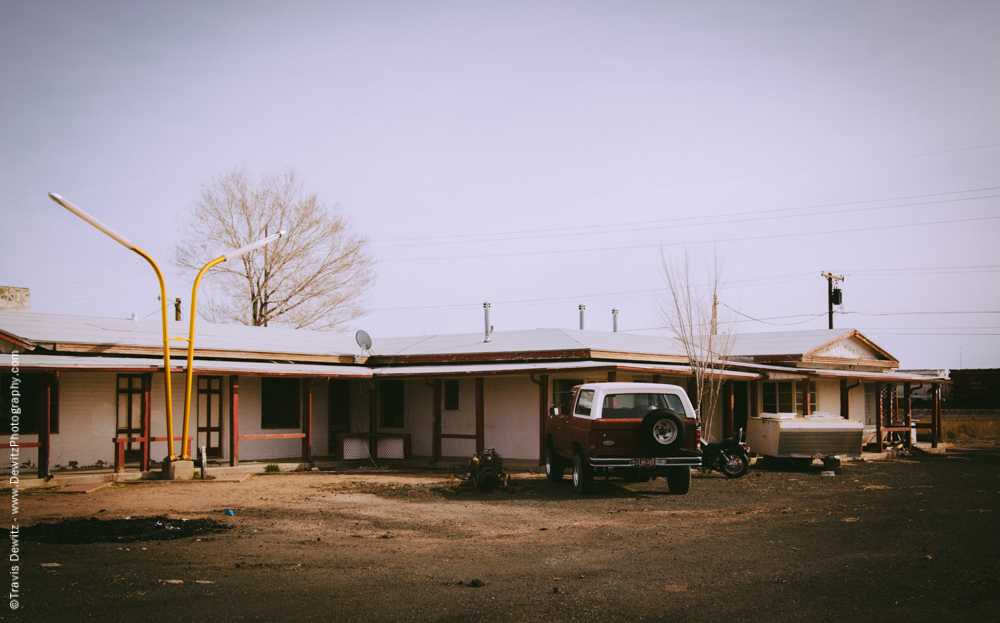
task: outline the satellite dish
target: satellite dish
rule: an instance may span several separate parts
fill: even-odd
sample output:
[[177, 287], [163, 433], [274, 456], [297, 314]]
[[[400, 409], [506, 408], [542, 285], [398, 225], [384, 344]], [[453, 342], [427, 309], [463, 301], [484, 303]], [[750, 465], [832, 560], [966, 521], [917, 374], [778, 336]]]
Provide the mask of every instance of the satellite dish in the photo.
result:
[[368, 351], [372, 345], [372, 340], [370, 336], [363, 330], [359, 330], [356, 334], [356, 340], [358, 344], [364, 351]]

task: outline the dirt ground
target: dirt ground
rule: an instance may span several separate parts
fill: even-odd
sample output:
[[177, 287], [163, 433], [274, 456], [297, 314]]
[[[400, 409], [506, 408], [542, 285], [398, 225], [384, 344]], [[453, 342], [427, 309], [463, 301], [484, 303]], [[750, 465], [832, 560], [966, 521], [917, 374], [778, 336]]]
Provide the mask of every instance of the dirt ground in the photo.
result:
[[[594, 494], [576, 497], [567, 481], [556, 487], [538, 475], [513, 478], [509, 488], [489, 494], [450, 488], [447, 475], [432, 472], [379, 474], [283, 474], [254, 476], [241, 483], [212, 482], [115, 484], [87, 495], [21, 492], [19, 565], [19, 610], [0, 609], [2, 621], [451, 621], [898, 621], [997, 621], [1000, 616], [1000, 446], [995, 442], [966, 443], [944, 455], [920, 455], [879, 463], [845, 463], [841, 476], [822, 476], [821, 467], [757, 466], [738, 481], [696, 472], [689, 495], [670, 495], [662, 479], [643, 484], [596, 480]], [[4, 495], [1, 518], [10, 520], [10, 494]]]

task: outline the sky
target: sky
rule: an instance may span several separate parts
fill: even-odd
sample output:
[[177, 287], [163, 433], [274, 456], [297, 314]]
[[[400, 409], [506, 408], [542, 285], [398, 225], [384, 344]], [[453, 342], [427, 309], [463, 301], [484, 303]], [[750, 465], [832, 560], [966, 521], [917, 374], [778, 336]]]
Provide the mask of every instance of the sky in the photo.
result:
[[366, 2], [0, 1], [0, 285], [30, 288], [32, 312], [156, 319], [159, 289], [149, 264], [46, 198], [55, 191], [151, 253], [167, 272], [168, 298], [190, 299], [191, 280], [169, 266], [185, 217], [211, 179], [237, 169], [266, 176], [291, 170], [330, 210], [339, 210], [369, 242], [379, 279], [366, 296], [370, 313], [348, 328], [368, 331], [377, 354], [380, 337], [484, 331], [483, 302], [495, 330], [579, 327], [579, 305], [586, 305], [586, 329], [612, 330], [612, 309], [618, 309], [619, 330], [651, 335], [665, 333], [658, 309], [665, 292], [661, 260], [690, 262], [696, 283], [707, 286], [714, 257], [721, 265], [723, 330], [743, 333], [828, 328], [826, 271], [842, 277], [843, 303], [833, 316], [836, 328], [857, 328], [909, 368], [1000, 368], [1000, 3], [992, 2]]

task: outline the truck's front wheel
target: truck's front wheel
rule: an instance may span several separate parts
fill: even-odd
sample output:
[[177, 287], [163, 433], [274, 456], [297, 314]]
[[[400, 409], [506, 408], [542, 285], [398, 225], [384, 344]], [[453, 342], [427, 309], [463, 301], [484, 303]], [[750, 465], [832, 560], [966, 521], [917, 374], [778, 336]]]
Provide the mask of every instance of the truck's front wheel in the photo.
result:
[[558, 483], [563, 479], [564, 471], [564, 460], [556, 454], [553, 444], [550, 442], [546, 444], [545, 455], [545, 468], [547, 479], [553, 483]]
[[573, 487], [575, 492], [579, 494], [584, 494], [589, 493], [593, 482], [593, 470], [580, 451], [577, 451], [574, 457], [573, 468]]

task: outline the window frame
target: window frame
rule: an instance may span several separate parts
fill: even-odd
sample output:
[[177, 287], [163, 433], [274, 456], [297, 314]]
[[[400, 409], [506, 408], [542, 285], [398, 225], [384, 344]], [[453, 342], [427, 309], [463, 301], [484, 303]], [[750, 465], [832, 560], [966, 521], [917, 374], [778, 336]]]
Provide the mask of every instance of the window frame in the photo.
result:
[[[270, 376], [261, 377], [260, 426], [261, 430], [300, 429], [302, 424], [302, 396], [301, 379], [296, 377]], [[279, 409], [272, 410], [279, 398], [272, 393], [276, 391], [279, 384], [284, 386], [281, 390], [281, 405]], [[294, 408], [289, 403], [290, 399], [294, 401]], [[269, 390], [267, 385], [272, 385]], [[290, 397], [291, 393], [295, 397]], [[294, 390], [290, 391], [293, 386]]]
[[[38, 423], [40, 418], [41, 400], [41, 391], [46, 381], [47, 373], [27, 372], [22, 372], [16, 375], [21, 379], [21, 395], [19, 399], [19, 404], [21, 411], [19, 415], [19, 428], [18, 435], [36, 435], [40, 433]], [[10, 372], [1, 372], [0, 377], [0, 383], [3, 393], [0, 399], [0, 405], [3, 415], [3, 424], [0, 424], [0, 435], [9, 437], [12, 433], [10, 417], [11, 413], [12, 397], [10, 393], [11, 379], [14, 374]], [[50, 435], [59, 433], [59, 387], [60, 383], [57, 381], [51, 384], [50, 405]], [[30, 391], [25, 391], [29, 385], [30, 378]]]
[[406, 401], [405, 382], [400, 379], [384, 379], [379, 381], [378, 392], [378, 404], [379, 424], [380, 428], [394, 428], [399, 429], [405, 427], [405, 407]]
[[457, 379], [445, 379], [443, 385], [443, 410], [450, 411], [456, 411], [460, 410], [460, 381]]

